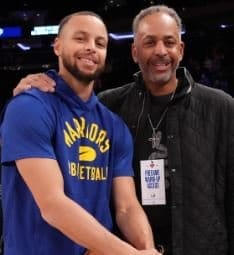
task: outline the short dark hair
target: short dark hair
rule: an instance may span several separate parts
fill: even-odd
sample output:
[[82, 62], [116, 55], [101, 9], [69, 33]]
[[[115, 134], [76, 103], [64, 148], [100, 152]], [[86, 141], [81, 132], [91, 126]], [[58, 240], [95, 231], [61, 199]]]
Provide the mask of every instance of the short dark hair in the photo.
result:
[[97, 14], [91, 11], [81, 11], [77, 12], [70, 14], [66, 16], [60, 21], [59, 26], [58, 32], [58, 36], [60, 35], [63, 28], [68, 22], [72, 17], [77, 16], [92, 16], [97, 18], [104, 24], [105, 28], [106, 26], [103, 20], [100, 15]]

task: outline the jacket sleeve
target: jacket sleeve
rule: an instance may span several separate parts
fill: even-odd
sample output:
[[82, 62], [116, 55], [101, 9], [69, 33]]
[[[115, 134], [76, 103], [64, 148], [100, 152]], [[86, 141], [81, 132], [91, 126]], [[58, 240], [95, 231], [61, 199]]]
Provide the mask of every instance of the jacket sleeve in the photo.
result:
[[230, 131], [228, 137], [227, 136], [228, 142], [228, 163], [227, 168], [228, 166], [227, 173], [227, 202], [227, 224], [229, 235], [228, 234], [229, 244], [229, 255], [233, 255], [234, 253], [234, 99], [231, 103], [230, 111], [230, 115], [226, 117], [228, 117], [229, 125], [229, 129]]

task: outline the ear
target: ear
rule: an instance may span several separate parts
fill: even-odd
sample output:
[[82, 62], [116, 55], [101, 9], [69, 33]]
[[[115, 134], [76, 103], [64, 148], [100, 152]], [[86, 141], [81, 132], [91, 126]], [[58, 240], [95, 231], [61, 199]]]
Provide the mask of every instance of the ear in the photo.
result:
[[60, 42], [59, 37], [56, 37], [54, 41], [54, 43], [53, 47], [55, 55], [59, 56], [60, 54]]
[[136, 47], [134, 43], [132, 43], [131, 47], [131, 51], [132, 57], [135, 63], [137, 64], [138, 63], [137, 56], [137, 52]]
[[181, 41], [180, 46], [180, 61], [182, 61], [184, 55], [184, 51], [185, 45], [183, 41]]

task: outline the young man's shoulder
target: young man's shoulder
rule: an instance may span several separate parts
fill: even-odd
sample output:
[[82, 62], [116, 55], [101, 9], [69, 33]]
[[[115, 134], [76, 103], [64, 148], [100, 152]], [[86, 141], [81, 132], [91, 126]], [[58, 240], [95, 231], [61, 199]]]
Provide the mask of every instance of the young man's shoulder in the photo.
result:
[[46, 113], [52, 112], [52, 108], [50, 105], [50, 100], [46, 99], [47, 98], [53, 96], [52, 93], [48, 93], [42, 92], [36, 89], [31, 89], [33, 90], [26, 91], [16, 96], [11, 98], [6, 104], [2, 110], [0, 119], [1, 123], [2, 123], [5, 118], [10, 119], [19, 119], [19, 120], [21, 124], [24, 120], [26, 125], [29, 118], [30, 120], [37, 116], [42, 115], [46, 115]]

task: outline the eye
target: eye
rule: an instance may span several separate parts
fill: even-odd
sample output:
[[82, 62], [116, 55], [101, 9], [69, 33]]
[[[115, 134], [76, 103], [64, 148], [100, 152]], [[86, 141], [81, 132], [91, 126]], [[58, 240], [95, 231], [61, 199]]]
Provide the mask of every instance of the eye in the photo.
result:
[[175, 41], [169, 40], [167, 41], [165, 41], [165, 43], [166, 47], [170, 47], [169, 48], [173, 47], [176, 43]]
[[79, 42], [83, 42], [84, 41], [84, 37], [82, 36], [76, 36], [74, 39]]
[[105, 42], [103, 41], [97, 41], [96, 43], [97, 47], [102, 48], [103, 49], [107, 47]]
[[85, 40], [81, 37], [78, 37], [77, 39], [78, 41], [82, 41]]
[[143, 45], [146, 47], [150, 47], [154, 45], [154, 41], [152, 40], [146, 40]]

